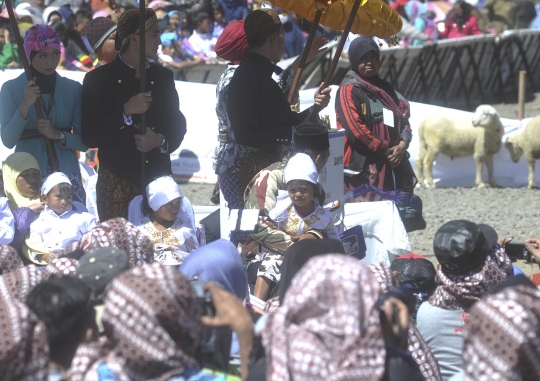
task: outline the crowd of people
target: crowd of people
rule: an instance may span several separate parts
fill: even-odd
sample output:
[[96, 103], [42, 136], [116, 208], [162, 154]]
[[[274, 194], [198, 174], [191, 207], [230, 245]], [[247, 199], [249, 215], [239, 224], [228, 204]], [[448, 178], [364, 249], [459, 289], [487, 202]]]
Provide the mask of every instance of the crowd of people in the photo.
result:
[[[2, 164], [0, 205], [0, 380], [194, 381], [199, 380], [453, 380], [536, 380], [540, 378], [540, 290], [513, 265], [505, 250], [510, 240], [499, 236], [492, 226], [462, 220], [450, 221], [439, 228], [432, 243], [438, 267], [421, 254], [406, 254], [388, 262], [366, 264], [347, 254], [319, 179], [330, 155], [329, 132], [317, 112], [330, 104], [330, 89], [321, 85], [314, 94], [313, 106], [301, 112], [288, 99], [298, 60], [284, 71], [276, 66], [286, 50], [287, 19], [272, 9], [250, 11], [227, 0], [217, 12], [240, 20], [211, 25], [205, 2], [192, 5], [198, 12], [188, 38], [182, 12], [168, 11], [166, 2], [145, 10], [145, 51], [140, 52], [140, 12], [127, 2], [116, 6], [124, 11], [114, 23], [109, 3], [96, 1], [106, 15], [92, 19], [67, 15], [65, 29], [54, 26], [65, 17], [66, 7], [48, 13], [47, 24], [30, 25], [24, 37], [24, 51], [34, 78], [28, 81], [24, 73], [5, 83], [0, 91], [0, 136], [4, 145], [15, 150]], [[366, 186], [371, 190], [353, 202], [380, 201], [390, 189], [413, 193], [416, 181], [407, 151], [412, 138], [409, 102], [378, 74], [380, 56], [378, 44], [369, 37], [354, 38], [347, 51], [350, 68], [336, 95], [337, 126], [345, 131], [345, 191]], [[230, 240], [216, 239], [213, 218], [197, 222], [190, 202], [172, 176], [170, 153], [180, 147], [188, 126], [180, 106], [172, 71], [153, 61], [162, 43], [170, 54], [186, 41], [200, 50], [215, 45], [205, 58], [229, 62], [217, 87], [216, 110], [220, 140], [214, 157], [221, 193], [232, 209], [256, 209], [259, 216], [256, 228], [248, 234], [232, 233]], [[86, 22], [86, 39], [97, 55], [99, 65], [72, 64], [89, 69], [82, 85], [57, 73], [68, 51], [82, 54], [72, 25]], [[319, 36], [308, 53], [308, 61], [324, 52], [325, 36]], [[529, 239], [524, 246], [540, 262], [540, 239]], [[141, 55], [146, 57], [146, 90], [141, 93]], [[169, 45], [163, 44], [163, 25], [172, 21]], [[85, 164], [78, 160], [81, 153], [89, 157]], [[143, 113], [147, 130], [140, 131]]]
[[[538, 5], [531, 0], [487, 0], [483, 1], [469, 0], [434, 2], [415, 0], [397, 0], [387, 2], [403, 18], [403, 28], [398, 35], [401, 45], [419, 45], [432, 44], [438, 40], [459, 38], [487, 33], [498, 34], [510, 29], [540, 28], [540, 12], [537, 16]], [[22, 36], [33, 25], [43, 24], [52, 26], [59, 35], [61, 43], [61, 69], [87, 72], [104, 63], [113, 60], [114, 50], [111, 43], [104, 43], [109, 39], [114, 40], [115, 31], [108, 28], [98, 29], [93, 19], [99, 19], [98, 23], [112, 26], [125, 11], [138, 8], [138, 3], [133, 0], [114, 1], [108, 0], [97, 0], [86, 2], [79, 0], [34, 2], [25, 0], [18, 3], [15, 10], [19, 22], [18, 27]], [[264, 5], [244, 0], [198, 0], [179, 2], [153, 0], [146, 5], [156, 11], [162, 44], [155, 58], [156, 62], [174, 71], [176, 79], [185, 79], [185, 69], [196, 66], [222, 61], [215, 49], [216, 41], [228, 24], [244, 19], [250, 12]], [[285, 45], [281, 59], [299, 56], [306, 42], [311, 23], [295, 13], [277, 8], [277, 12], [284, 27]], [[0, 15], [0, 70], [21, 67], [10, 22], [5, 8]], [[321, 26], [316, 35], [333, 39], [339, 32]], [[346, 58], [348, 42], [343, 53]], [[349, 41], [357, 36], [351, 34]]]

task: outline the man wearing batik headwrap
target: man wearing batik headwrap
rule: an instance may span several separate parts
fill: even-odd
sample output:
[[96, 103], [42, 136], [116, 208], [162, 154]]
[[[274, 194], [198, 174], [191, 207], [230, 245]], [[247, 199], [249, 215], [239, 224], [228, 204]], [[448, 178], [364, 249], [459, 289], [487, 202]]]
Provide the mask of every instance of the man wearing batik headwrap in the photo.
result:
[[[281, 145], [289, 145], [292, 137], [291, 127], [298, 125], [309, 116], [311, 109], [298, 113], [293, 112], [282, 90], [272, 78], [272, 74], [282, 70], [273, 64], [280, 61], [284, 47], [284, 29], [279, 17], [275, 11], [266, 9], [253, 11], [245, 19], [244, 28], [249, 48], [243, 61], [235, 72], [229, 86], [227, 104], [227, 112], [237, 145], [248, 147], [240, 163], [238, 173], [238, 188], [241, 193], [257, 172], [280, 159], [278, 152]], [[323, 108], [327, 106], [330, 100], [330, 89], [319, 88], [316, 92], [315, 103]]]
[[113, 62], [116, 58], [118, 54], [115, 48], [115, 43], [117, 24], [108, 18], [104, 17], [97, 17], [92, 20], [85, 29], [86, 36], [99, 62], [94, 65], [99, 66]]
[[[147, 62], [146, 77], [146, 93], [140, 93], [139, 64], [139, 10], [124, 12], [119, 21], [116, 34], [116, 50], [120, 51], [118, 56], [112, 63], [98, 68], [86, 76], [83, 84], [82, 105], [82, 137], [88, 146], [99, 148], [100, 160], [100, 171], [96, 189], [98, 211], [101, 221], [119, 217], [127, 217], [128, 204], [140, 191], [142, 181], [140, 152], [146, 153], [146, 176], [147, 182], [162, 176], [172, 175], [170, 154], [180, 146], [186, 131], [185, 117], [179, 110], [179, 101], [174, 82], [172, 72], [156, 64]], [[156, 57], [157, 50], [161, 42], [157, 19], [153, 10], [146, 9], [146, 57], [152, 59]], [[140, 114], [146, 113], [146, 132], [143, 136], [139, 132]]]
[[463, 345], [463, 327], [469, 316], [469, 309], [483, 296], [500, 283], [513, 275], [513, 267], [503, 248], [497, 244], [497, 234], [494, 229], [487, 225], [477, 225], [468, 221], [459, 220], [446, 223], [436, 232], [433, 248], [440, 265], [436, 277], [437, 288], [428, 301], [420, 306], [417, 316], [417, 327], [439, 364], [442, 376], [445, 381], [463, 369], [462, 351]]

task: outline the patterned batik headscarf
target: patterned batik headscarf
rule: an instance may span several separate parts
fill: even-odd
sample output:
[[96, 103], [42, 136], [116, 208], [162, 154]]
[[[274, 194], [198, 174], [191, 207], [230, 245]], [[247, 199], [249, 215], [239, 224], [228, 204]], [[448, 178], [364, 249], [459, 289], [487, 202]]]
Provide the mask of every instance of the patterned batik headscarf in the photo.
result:
[[74, 275], [76, 271], [79, 262], [75, 259], [67, 258], [54, 258], [46, 266], [43, 271], [43, 280], [47, 280], [53, 276], [57, 276]]
[[48, 46], [54, 49], [61, 50], [61, 43], [59, 37], [57, 33], [51, 26], [45, 25], [34, 25], [27, 31], [24, 40], [24, 48], [25, 54], [29, 62], [31, 62], [31, 51], [39, 52]]
[[466, 274], [458, 275], [447, 273], [442, 265], [439, 265], [436, 278], [437, 288], [428, 301], [431, 305], [449, 310], [467, 310], [484, 295], [495, 286], [509, 277], [513, 276], [513, 269], [511, 261], [502, 247], [496, 245], [487, 256], [485, 262], [481, 267]]
[[469, 316], [464, 327], [464, 350], [463, 355], [465, 374], [464, 380], [478, 381], [483, 380], [510, 380], [531, 381], [540, 379], [540, 291], [536, 288], [525, 286], [518, 286], [505, 289], [478, 302], [471, 308]]
[[[116, 51], [122, 51], [127, 47], [129, 34], [139, 34], [139, 18], [140, 12], [137, 8], [132, 10], [127, 11], [122, 14], [118, 22], [115, 44]], [[146, 18], [145, 25], [145, 30], [147, 31], [155, 24], [157, 24], [157, 18], [154, 10], [146, 7], [145, 14]]]
[[6, 274], [13, 271], [23, 267], [24, 265], [21, 259], [16, 250], [12, 247], [8, 245], [0, 245], [0, 264], [1, 274]]
[[69, 246], [60, 253], [59, 257], [65, 256], [76, 250], [82, 250], [87, 253], [103, 247], [114, 247], [123, 250], [127, 253], [130, 267], [140, 266], [146, 263], [150, 263], [154, 262], [154, 252], [153, 245], [149, 238], [132, 224], [122, 218], [115, 218], [102, 223], [85, 234], [80, 241]]
[[[408, 351], [418, 365], [425, 381], [443, 381], [438, 363], [416, 326], [416, 324], [412, 319], [409, 321], [408, 338]], [[379, 263], [370, 265], [369, 268], [373, 273], [380, 284], [383, 293], [390, 291], [395, 284], [395, 282], [390, 269], [386, 263]]]
[[380, 324], [379, 311], [374, 307], [380, 292], [380, 286], [369, 269], [355, 259], [341, 255], [326, 255], [313, 258], [301, 269], [293, 280], [281, 307], [269, 315], [267, 324], [262, 334], [267, 360], [267, 379], [271, 381], [281, 380], [309, 381], [326, 380], [362, 380], [376, 381], [381, 380], [384, 374], [386, 352]]
[[[134, 268], [121, 274], [109, 284], [105, 299], [105, 311], [102, 319], [107, 337], [114, 347], [105, 359], [96, 361], [96, 364], [105, 364], [118, 378], [132, 381], [155, 380], [167, 380], [189, 369], [197, 369], [198, 365], [194, 357], [200, 341], [202, 331], [201, 310], [191, 285], [187, 279], [175, 268], [156, 263]], [[92, 374], [97, 370], [94, 366]]]
[[10, 272], [1, 276], [0, 277], [0, 297], [6, 298], [10, 298], [24, 302], [25, 302], [27, 296], [34, 287], [41, 282], [43, 277], [42, 272], [39, 268], [33, 265], [29, 265]]
[[2, 375], [2, 379], [28, 381], [46, 381], [48, 378], [48, 351], [47, 336], [45, 327], [29, 309], [25, 305], [18, 301], [0, 296], [0, 314], [2, 321], [0, 325], [0, 375]]

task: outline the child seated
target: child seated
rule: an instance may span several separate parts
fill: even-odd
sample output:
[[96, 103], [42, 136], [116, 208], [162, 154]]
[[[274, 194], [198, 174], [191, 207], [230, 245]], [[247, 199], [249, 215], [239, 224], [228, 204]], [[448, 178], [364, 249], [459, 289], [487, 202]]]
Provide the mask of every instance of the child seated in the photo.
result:
[[[56, 172], [47, 177], [41, 188], [41, 198], [46, 207], [38, 218], [30, 226], [30, 234], [25, 243], [30, 261], [40, 265], [44, 265], [54, 258], [55, 254], [66, 248], [69, 244], [79, 241], [85, 233], [97, 225], [95, 217], [89, 213], [73, 210], [73, 192], [71, 183], [67, 176], [60, 172]], [[26, 251], [23, 244], [23, 252]]]
[[[298, 153], [289, 160], [284, 170], [284, 176], [287, 192], [280, 191], [276, 205], [269, 213], [269, 217], [275, 223], [277, 228], [289, 236], [293, 242], [306, 239], [319, 239], [326, 238], [340, 240], [337, 229], [335, 228], [332, 214], [317, 203], [314, 196], [318, 185], [318, 175], [316, 166], [311, 157], [305, 154]], [[266, 300], [271, 284], [279, 282], [281, 275], [280, 271], [284, 253], [268, 253], [261, 254], [258, 260], [262, 260], [257, 273], [254, 295], [262, 300]]]
[[153, 181], [147, 186], [145, 196], [137, 196], [130, 203], [128, 211], [128, 221], [134, 225], [154, 243], [154, 261], [167, 265], [180, 265], [188, 254], [206, 243], [203, 226], [196, 227], [192, 205], [188, 199], [182, 195], [177, 183], [171, 176], [164, 176]]

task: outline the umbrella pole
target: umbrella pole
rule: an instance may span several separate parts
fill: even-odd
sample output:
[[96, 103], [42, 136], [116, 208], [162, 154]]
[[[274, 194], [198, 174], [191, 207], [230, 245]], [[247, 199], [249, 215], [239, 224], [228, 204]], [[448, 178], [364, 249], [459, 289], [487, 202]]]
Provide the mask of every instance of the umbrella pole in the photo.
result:
[[323, 11], [317, 8], [315, 17], [312, 23], [310, 31], [300, 59], [299, 67], [297, 69], [294, 80], [290, 89], [288, 98], [288, 102], [291, 104], [294, 98], [294, 96], [298, 88], [304, 67], [305, 67], [308, 55], [319, 24]]
[[[356, 16], [362, 0], [356, 0], [352, 8], [349, 18], [341, 36], [334, 56], [330, 66], [323, 83], [323, 89], [329, 86], [333, 76], [338, 64], [342, 51], [353, 23]], [[321, 110], [321, 108], [315, 105], [311, 114], [310, 121], [317, 122], [318, 118], [318, 115]]]
[[[139, 0], [139, 8], [140, 12], [139, 17], [139, 35], [140, 65], [139, 69], [140, 81], [140, 92], [145, 93], [146, 77], [146, 66], [145, 43], [145, 33], [146, 15], [145, 0]], [[141, 151], [141, 194], [144, 194], [145, 190], [146, 164], [145, 157], [145, 153]], [[140, 134], [143, 135], [146, 133], [146, 113], [140, 114]]]
[[[28, 81], [32, 80], [33, 76], [30, 70], [29, 64], [24, 49], [24, 45], [13, 10], [11, 0], [6, 0], [6, 7], [8, 11], [10, 21], [16, 41], [18, 50], [19, 60], [22, 64]], [[48, 137], [43, 136], [50, 169], [54, 172], [58, 171], [58, 161], [52, 141]], [[38, 119], [43, 119], [43, 112], [38, 98], [34, 105]]]

